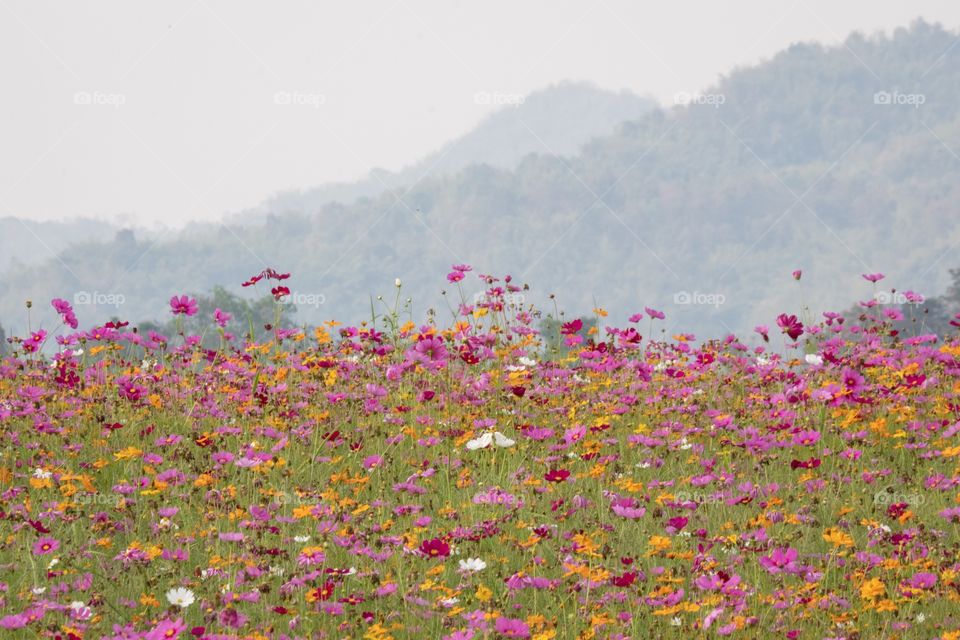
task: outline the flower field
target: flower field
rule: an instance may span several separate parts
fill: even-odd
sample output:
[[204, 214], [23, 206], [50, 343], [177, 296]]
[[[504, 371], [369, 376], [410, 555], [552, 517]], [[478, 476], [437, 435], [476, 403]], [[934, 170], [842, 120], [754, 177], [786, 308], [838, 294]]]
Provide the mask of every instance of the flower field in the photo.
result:
[[[521, 304], [520, 286], [457, 265], [446, 279], [456, 288], [475, 282], [485, 294], [454, 309], [451, 321], [416, 325], [394, 308], [357, 327], [329, 322], [315, 330], [273, 329], [273, 340], [254, 344], [226, 332], [223, 311], [208, 319], [219, 348], [193, 335], [142, 335], [120, 322], [83, 330], [69, 302], [58, 300], [44, 310], [63, 322], [13, 340], [14, 353], [0, 364], [0, 625], [10, 637], [479, 639], [494, 638], [960, 638], [960, 337], [900, 332], [902, 312], [869, 305], [859, 317], [783, 315], [754, 335], [713, 340], [663, 333], [668, 318], [653, 308], [642, 309], [618, 326], [597, 308], [598, 329], [587, 331], [579, 319], [561, 324], [558, 351], [545, 348], [538, 312]], [[287, 275], [268, 270], [251, 279], [283, 299]], [[180, 318], [198, 313], [189, 295], [173, 297], [169, 311]], [[876, 288], [881, 274], [865, 276]]]

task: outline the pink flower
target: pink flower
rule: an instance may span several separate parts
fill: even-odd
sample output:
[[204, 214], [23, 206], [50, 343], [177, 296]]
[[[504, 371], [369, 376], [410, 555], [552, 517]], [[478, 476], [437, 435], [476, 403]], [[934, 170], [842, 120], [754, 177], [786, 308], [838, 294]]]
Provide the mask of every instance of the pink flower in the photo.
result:
[[183, 315], [190, 316], [195, 315], [198, 311], [197, 301], [185, 295], [178, 296], [173, 296], [170, 301], [171, 312], [175, 315]]
[[798, 281], [801, 279], [802, 275], [802, 271], [798, 269], [798, 270], [793, 271], [792, 274], [793, 278]]
[[362, 463], [364, 468], [369, 470], [374, 468], [380, 465], [383, 460], [382, 456], [376, 455], [372, 455], [365, 458]]
[[908, 585], [916, 589], [929, 589], [936, 585], [937, 581], [937, 576], [934, 574], [926, 572], [918, 572], [911, 577], [907, 582]]
[[797, 550], [792, 548], [776, 549], [768, 556], [760, 556], [759, 563], [771, 574], [776, 574], [784, 571], [789, 572], [797, 567], [795, 563], [798, 556]]
[[871, 274], [862, 274], [862, 277], [866, 280], [875, 283], [881, 280], [885, 277], [883, 273], [875, 273]]
[[187, 627], [180, 618], [176, 621], [167, 619], [161, 621], [157, 626], [152, 629], [144, 636], [145, 640], [170, 640], [179, 637], [180, 633]]
[[665, 315], [663, 312], [653, 309], [649, 307], [645, 307], [645, 312], [653, 319], [658, 319], [662, 320], [665, 319]]
[[34, 555], [46, 555], [55, 552], [60, 546], [59, 541], [51, 537], [41, 537], [33, 546], [33, 551]]
[[525, 622], [519, 619], [506, 618], [501, 616], [496, 619], [495, 626], [495, 630], [500, 636], [508, 638], [530, 638], [530, 629]]
[[226, 327], [227, 323], [232, 319], [232, 315], [229, 313], [217, 308], [214, 313], [214, 319], [217, 325], [221, 327]]

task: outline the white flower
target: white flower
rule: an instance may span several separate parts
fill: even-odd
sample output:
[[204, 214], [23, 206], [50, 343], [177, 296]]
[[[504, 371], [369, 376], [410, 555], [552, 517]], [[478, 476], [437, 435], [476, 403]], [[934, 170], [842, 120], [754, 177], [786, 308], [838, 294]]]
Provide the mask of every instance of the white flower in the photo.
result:
[[469, 559], [459, 561], [459, 567], [462, 572], [473, 573], [481, 571], [487, 567], [487, 563], [483, 560], [479, 558], [467, 558]]
[[808, 354], [804, 357], [806, 362], [811, 365], [822, 365], [824, 360], [823, 361], [823, 357], [817, 354]]
[[510, 447], [516, 444], [515, 441], [507, 437], [503, 434], [499, 432], [494, 432], [493, 434], [494, 442], [496, 446], [503, 447]]
[[279, 577], [284, 575], [285, 571], [284, 567], [275, 566], [271, 565], [269, 568], [269, 574], [274, 577]]
[[673, 617], [670, 622], [671, 626], [675, 626], [678, 627], [682, 626], [682, 619], [679, 617]]
[[493, 444], [499, 447], [509, 447], [513, 446], [517, 443], [498, 431], [486, 431], [478, 437], [467, 442], [465, 447], [469, 450], [474, 450], [486, 448]]
[[532, 367], [537, 365], [537, 361], [533, 359], [526, 357], [520, 357], [517, 361], [521, 364], [528, 367]]
[[399, 288], [402, 286], [402, 282], [400, 278], [396, 278], [395, 281], [395, 285], [398, 289]]
[[34, 595], [41, 595], [46, 591], [46, 587], [36, 587], [31, 590]]
[[52, 569], [55, 566], [60, 562], [58, 558], [53, 558], [48, 564], [48, 570]]
[[33, 477], [39, 479], [47, 479], [52, 476], [52, 472], [45, 470], [41, 468], [37, 468], [33, 473]]
[[759, 366], [765, 366], [770, 364], [771, 360], [763, 356], [758, 356], [756, 359], [756, 364]]
[[485, 432], [480, 436], [467, 442], [465, 447], [469, 450], [475, 450], [488, 447], [492, 442], [493, 438], [493, 434], [489, 432]]
[[294, 537], [294, 541], [298, 543], [305, 543], [309, 541], [310, 540], [310, 536], [306, 535], [299, 535]]
[[925, 620], [926, 618], [925, 614], [921, 612], [920, 614], [919, 612], [915, 618], [915, 620], [918, 624], [922, 624]]
[[459, 599], [455, 597], [448, 598], [442, 599], [438, 602], [443, 606], [448, 608], [452, 607], [458, 603]]
[[191, 590], [181, 587], [171, 589], [166, 593], [166, 597], [170, 604], [180, 607], [182, 609], [186, 608], [196, 601], [194, 594]]

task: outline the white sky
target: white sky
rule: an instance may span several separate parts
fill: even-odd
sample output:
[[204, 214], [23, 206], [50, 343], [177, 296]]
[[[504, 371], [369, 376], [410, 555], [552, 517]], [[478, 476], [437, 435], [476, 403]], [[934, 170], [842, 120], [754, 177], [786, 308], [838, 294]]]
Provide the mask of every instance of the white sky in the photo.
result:
[[[274, 191], [360, 177], [373, 167], [400, 168], [470, 129], [495, 107], [474, 103], [477, 91], [524, 94], [565, 79], [588, 80], [608, 89], [628, 89], [669, 103], [677, 92], [702, 90], [732, 68], [757, 62], [799, 40], [838, 43], [851, 31], [889, 30], [921, 17], [953, 29], [960, 27], [960, 3], [955, 0], [855, 0], [644, 2], [636, 0], [486, 0], [411, 0], [355, 2], [200, 0], [167, 0], [163, 2], [0, 0], [0, 214], [43, 220], [83, 215], [152, 223], [178, 224], [193, 219], [210, 219], [254, 205]], [[276, 104], [276, 93], [285, 91], [294, 104]]]

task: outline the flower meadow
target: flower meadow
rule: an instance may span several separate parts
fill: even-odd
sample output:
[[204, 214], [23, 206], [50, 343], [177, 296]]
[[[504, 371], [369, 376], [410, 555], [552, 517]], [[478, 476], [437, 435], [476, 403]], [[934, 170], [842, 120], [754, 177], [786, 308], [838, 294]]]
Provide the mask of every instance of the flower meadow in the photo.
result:
[[[68, 301], [51, 302], [60, 325], [12, 339], [13, 353], [0, 364], [0, 624], [6, 636], [66, 638], [441, 638], [445, 640], [587, 638], [960, 638], [960, 337], [901, 332], [902, 312], [869, 305], [856, 317], [781, 314], [746, 339], [666, 335], [664, 313], [646, 307], [616, 327], [601, 308], [590, 332], [579, 319], [561, 324], [561, 350], [547, 349], [536, 310], [522, 304], [519, 285], [456, 265], [446, 279], [456, 288], [478, 281], [485, 294], [469, 305], [465, 295], [448, 323], [405, 321], [396, 306], [354, 327], [331, 321], [312, 330], [271, 327], [271, 338], [258, 344], [224, 330], [230, 315], [218, 309], [208, 323], [219, 347], [197, 335], [140, 334], [121, 321], [84, 330]], [[243, 284], [269, 287], [279, 305], [288, 275], [268, 269]], [[194, 299], [176, 294], [168, 312], [182, 318], [198, 313]], [[873, 288], [884, 277], [866, 274]]]

